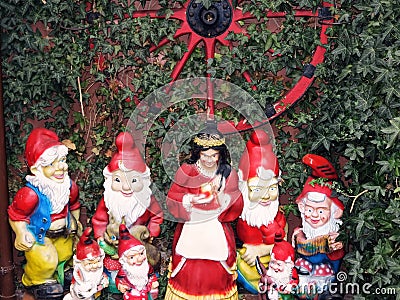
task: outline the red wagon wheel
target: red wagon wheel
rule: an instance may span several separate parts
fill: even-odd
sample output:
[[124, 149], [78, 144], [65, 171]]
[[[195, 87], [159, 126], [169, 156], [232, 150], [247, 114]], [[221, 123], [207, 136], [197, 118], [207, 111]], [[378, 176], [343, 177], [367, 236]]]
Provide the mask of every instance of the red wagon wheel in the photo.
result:
[[[186, 37], [187, 43], [187, 50], [173, 68], [170, 76], [172, 82], [178, 80], [181, 73], [196, 47], [203, 45], [205, 52], [205, 62], [214, 58], [218, 50], [218, 44], [233, 47], [232, 42], [226, 38], [230, 32], [244, 34], [249, 36], [246, 27], [240, 25], [245, 19], [256, 22], [287, 17], [288, 12], [277, 12], [267, 11], [259, 21], [256, 17], [249, 12], [243, 12], [241, 5], [245, 1], [238, 1], [238, 6], [234, 7], [231, 0], [214, 1], [207, 9], [200, 1], [190, 0], [176, 8], [172, 8], [172, 13], [168, 18], [178, 20], [180, 24], [172, 38], [177, 39]], [[313, 18], [317, 20], [320, 44], [316, 48], [309, 63], [305, 65], [301, 76], [289, 91], [284, 94], [278, 101], [265, 107], [266, 118], [265, 122], [271, 121], [281, 115], [290, 107], [302, 98], [315, 79], [314, 72], [318, 64], [323, 63], [328, 41], [327, 30], [332, 24], [333, 19], [330, 12], [331, 3], [323, 1], [318, 10], [314, 11], [305, 9], [293, 8], [294, 18]], [[132, 18], [151, 17], [149, 18], [167, 18], [160, 14], [158, 9], [141, 9], [133, 13]], [[209, 113], [212, 117], [215, 111], [213, 93], [211, 88], [207, 95], [207, 108]], [[239, 132], [251, 129], [254, 124], [248, 124], [245, 119], [234, 125]], [[241, 73], [246, 81], [251, 84], [253, 90], [257, 90], [257, 86], [253, 82], [252, 76], [249, 69]], [[154, 52], [172, 41], [166, 37], [156, 45], [151, 46], [150, 52]], [[269, 54], [273, 53], [274, 49], [268, 49]], [[205, 76], [210, 77], [210, 73]]]

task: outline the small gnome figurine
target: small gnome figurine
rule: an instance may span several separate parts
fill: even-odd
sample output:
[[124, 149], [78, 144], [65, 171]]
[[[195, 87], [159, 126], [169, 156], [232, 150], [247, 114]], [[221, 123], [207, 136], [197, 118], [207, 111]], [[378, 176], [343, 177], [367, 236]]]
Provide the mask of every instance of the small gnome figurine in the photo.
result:
[[311, 167], [312, 171], [305, 184], [301, 193], [296, 200], [302, 219], [302, 227], [294, 229], [292, 241], [298, 256], [294, 266], [298, 269], [300, 281], [299, 286], [301, 292], [298, 296], [303, 297], [310, 298], [309, 291], [304, 292], [310, 284], [316, 285], [313, 292], [326, 290], [328, 286], [332, 281], [339, 270], [341, 261], [345, 253], [343, 247], [343, 243], [336, 240], [339, 235], [339, 228], [342, 223], [340, 219], [344, 210], [344, 206], [332, 189], [333, 181], [338, 179], [337, 173], [331, 163], [323, 157], [313, 154], [308, 154], [303, 157], [303, 163], [308, 166]]
[[281, 180], [279, 165], [277, 158], [273, 151], [273, 146], [268, 133], [263, 130], [257, 129], [251, 135], [246, 145], [246, 149], [241, 158], [239, 165], [239, 187], [243, 195], [244, 207], [236, 227], [238, 238], [243, 243], [243, 247], [238, 249], [238, 281], [250, 292], [254, 294], [258, 294], [258, 284], [260, 277], [255, 267], [256, 256], [267, 267], [271, 250], [274, 244], [274, 238], [276, 233], [280, 234], [284, 238], [286, 234], [286, 219], [283, 213], [279, 208], [279, 184]]
[[297, 271], [294, 267], [295, 253], [294, 249], [290, 243], [284, 240], [281, 234], [275, 234], [275, 243], [271, 251], [270, 260], [267, 271], [259, 261], [256, 262], [257, 268], [261, 276], [259, 285], [260, 293], [267, 293], [269, 300], [294, 299], [293, 291], [294, 292], [299, 281]]
[[103, 288], [107, 287], [109, 283], [107, 275], [103, 271], [103, 262], [105, 254], [96, 241], [90, 238], [90, 234], [92, 230], [92, 227], [87, 227], [83, 233], [76, 247], [76, 253], [73, 257], [74, 265], [73, 277], [70, 288], [70, 293], [65, 296], [63, 300], [81, 300], [83, 299], [88, 300], [95, 299]]
[[[130, 234], [125, 224], [121, 224], [120, 226], [118, 251], [119, 261], [122, 266], [117, 275], [115, 281], [117, 287], [120, 292], [124, 294], [123, 298], [126, 300], [141, 300], [156, 299], [158, 295], [158, 280], [147, 258], [145, 246], [138, 240]], [[148, 297], [150, 293], [151, 298]]]

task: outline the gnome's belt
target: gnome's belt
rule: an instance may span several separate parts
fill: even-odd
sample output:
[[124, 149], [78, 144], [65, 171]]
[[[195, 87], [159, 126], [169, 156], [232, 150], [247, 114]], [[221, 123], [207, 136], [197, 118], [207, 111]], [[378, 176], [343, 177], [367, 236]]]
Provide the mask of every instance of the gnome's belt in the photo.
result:
[[64, 227], [56, 230], [48, 230], [46, 233], [46, 237], [51, 238], [55, 238], [62, 237], [62, 236], [66, 237], [73, 232], [70, 230], [65, 227]]

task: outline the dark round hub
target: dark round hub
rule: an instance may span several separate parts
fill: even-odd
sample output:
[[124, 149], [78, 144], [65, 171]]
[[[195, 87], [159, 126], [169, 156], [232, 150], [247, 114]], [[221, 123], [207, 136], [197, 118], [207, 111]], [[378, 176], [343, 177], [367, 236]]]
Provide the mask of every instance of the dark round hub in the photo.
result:
[[196, 2], [196, 0], [191, 0], [186, 12], [187, 22], [188, 20], [189, 25], [193, 31], [203, 37], [208, 37], [210, 38], [218, 36], [224, 33], [229, 27], [232, 21], [232, 8], [228, 0], [214, 1], [210, 7], [206, 8], [204, 6], [202, 3]]

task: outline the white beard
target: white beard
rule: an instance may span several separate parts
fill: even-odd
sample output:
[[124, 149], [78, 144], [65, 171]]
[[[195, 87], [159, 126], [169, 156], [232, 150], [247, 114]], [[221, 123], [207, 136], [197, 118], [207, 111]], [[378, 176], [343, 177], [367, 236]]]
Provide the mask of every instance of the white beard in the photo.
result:
[[82, 265], [81, 261], [74, 258], [74, 268], [73, 273], [75, 281], [70, 288], [70, 297], [63, 298], [66, 300], [70, 300], [68, 299], [77, 300], [81, 299], [90, 300], [94, 299], [94, 295], [98, 290], [98, 285], [101, 284], [103, 277], [103, 268], [101, 267], [94, 271], [86, 271]]
[[114, 219], [116, 223], [121, 223], [123, 218], [124, 218], [126, 226], [129, 228], [134, 224], [141, 215], [143, 215], [146, 210], [150, 205], [151, 198], [152, 192], [150, 188], [151, 180], [147, 178], [143, 178], [143, 188], [140, 192], [136, 192], [130, 197], [126, 197], [120, 192], [116, 192], [112, 190], [111, 186], [112, 180], [111, 176], [106, 176], [104, 184], [104, 201], [109, 213]]
[[342, 223], [342, 221], [338, 219], [335, 219], [333, 215], [336, 209], [333, 208], [331, 212], [330, 220], [324, 225], [321, 226], [317, 228], [313, 228], [310, 224], [306, 222], [304, 215], [305, 214], [301, 214], [302, 222], [302, 231], [304, 232], [306, 239], [312, 239], [317, 237], [320, 236], [328, 235], [329, 233], [338, 232], [339, 228]]
[[248, 225], [253, 226], [260, 228], [263, 225], [267, 226], [273, 222], [278, 212], [279, 206], [279, 200], [271, 201], [269, 206], [264, 206], [258, 203], [251, 202], [248, 199], [244, 201], [250, 202], [243, 210], [241, 216], [242, 219], [247, 222]]
[[52, 209], [51, 214], [56, 214], [61, 212], [68, 203], [69, 201], [70, 190], [71, 184], [69, 176], [66, 172], [64, 176], [64, 181], [61, 183], [56, 182], [44, 176], [41, 170], [40, 165], [38, 168], [39, 172], [35, 175], [30, 175], [26, 176], [26, 180], [31, 184], [39, 189], [40, 192], [47, 196], [51, 204]]
[[279, 272], [277, 272], [271, 268], [268, 268], [267, 273], [267, 275], [271, 277], [273, 279], [274, 283], [276, 283], [278, 287], [286, 287], [287, 285], [290, 281], [292, 274], [292, 272], [293, 264], [285, 264], [285, 267], [283, 271]]
[[128, 281], [139, 291], [143, 290], [146, 286], [149, 280], [148, 276], [149, 272], [149, 268], [150, 268], [148, 263], [146, 259], [140, 266], [134, 265], [132, 266], [128, 264], [125, 260], [126, 259], [120, 259], [120, 262], [122, 266], [122, 269], [125, 271]]
[[[89, 282], [94, 286], [98, 287], [97, 286], [101, 281], [103, 277], [103, 268], [101, 268], [101, 267], [94, 271], [87, 271], [81, 266], [81, 262], [78, 263], [74, 262], [74, 277], [77, 283], [80, 284], [84, 283]], [[79, 278], [81, 277], [77, 275], [79, 269], [82, 278]]]

